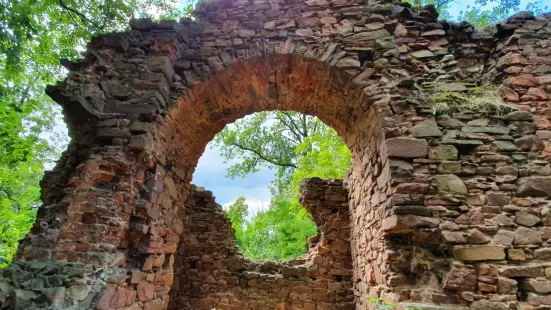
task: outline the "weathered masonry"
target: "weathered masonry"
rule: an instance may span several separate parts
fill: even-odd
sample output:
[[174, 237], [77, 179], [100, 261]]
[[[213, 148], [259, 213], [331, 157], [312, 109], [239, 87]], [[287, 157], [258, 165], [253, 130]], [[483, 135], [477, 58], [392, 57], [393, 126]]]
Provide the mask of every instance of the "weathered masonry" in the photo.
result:
[[[68, 65], [68, 78], [46, 90], [63, 108], [73, 141], [53, 171], [47, 173], [42, 183], [43, 204], [31, 233], [22, 241], [15, 261], [0, 273], [0, 309], [365, 309], [367, 297], [380, 297], [404, 304], [437, 305], [438, 309], [549, 309], [551, 296], [551, 15], [535, 16], [523, 11], [485, 32], [468, 25], [437, 21], [437, 12], [430, 6], [417, 10], [396, 1], [254, 0], [206, 0], [193, 20], [152, 22], [145, 19], [131, 21], [131, 31], [94, 37], [81, 61]], [[335, 129], [353, 152], [352, 168], [345, 181], [311, 179], [303, 183], [302, 202], [318, 225], [320, 235], [310, 240], [310, 252], [302, 258], [283, 263], [248, 261], [238, 252], [229, 222], [209, 192], [190, 185], [195, 165], [209, 141], [227, 124], [251, 113], [275, 109], [292, 110], [316, 116]], [[441, 104], [476, 97], [480, 92], [489, 94], [472, 105], [442, 113]]]

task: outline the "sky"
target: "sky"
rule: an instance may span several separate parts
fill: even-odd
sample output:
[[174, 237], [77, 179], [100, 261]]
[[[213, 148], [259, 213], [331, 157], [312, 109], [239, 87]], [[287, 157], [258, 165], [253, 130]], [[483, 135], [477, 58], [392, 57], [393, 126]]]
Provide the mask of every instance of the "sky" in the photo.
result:
[[[244, 196], [249, 206], [249, 214], [251, 215], [261, 210], [269, 208], [270, 194], [269, 186], [274, 177], [274, 172], [266, 168], [262, 169], [257, 173], [251, 174], [243, 178], [230, 179], [226, 177], [226, 170], [232, 163], [227, 163], [220, 157], [218, 149], [214, 148], [209, 144], [199, 162], [193, 177], [193, 183], [199, 186], [202, 186], [213, 192], [216, 197], [219, 204], [226, 206], [232, 203], [241, 196]], [[456, 0], [450, 6], [449, 11], [452, 16], [458, 16], [460, 12], [475, 4], [475, 0], [468, 0], [464, 1]], [[59, 118], [53, 132], [61, 136], [66, 135], [66, 128], [61, 118]], [[521, 8], [525, 8], [530, 1], [526, 0], [521, 0]], [[551, 0], [544, 0], [543, 5], [551, 7]]]
[[261, 210], [266, 210], [269, 206], [271, 196], [269, 186], [274, 177], [274, 172], [266, 168], [261, 169], [259, 172], [250, 174], [243, 178], [230, 179], [225, 177], [227, 169], [232, 163], [225, 163], [221, 156], [218, 148], [212, 148], [210, 143], [205, 152], [200, 159], [193, 177], [193, 183], [212, 191], [218, 203], [223, 206], [231, 204], [241, 196], [245, 197], [249, 208], [249, 214], [251, 215]]
[[[448, 10], [451, 15], [455, 17], [460, 15], [461, 11], [465, 10], [469, 7], [474, 7], [475, 5], [475, 0], [454, 0], [450, 5], [449, 10]], [[530, 3], [535, 1], [524, 0], [520, 0], [520, 8], [523, 9]], [[551, 8], [551, 0], [543, 0], [543, 7], [547, 6]], [[494, 5], [495, 7], [495, 2], [491, 3], [484, 7], [484, 9], [488, 9], [493, 7]]]

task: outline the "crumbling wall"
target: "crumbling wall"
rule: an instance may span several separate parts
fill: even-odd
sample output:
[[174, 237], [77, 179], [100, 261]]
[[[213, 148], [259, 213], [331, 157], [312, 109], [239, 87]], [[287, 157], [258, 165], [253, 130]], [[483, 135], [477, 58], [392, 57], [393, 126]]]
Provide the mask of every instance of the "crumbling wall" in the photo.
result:
[[301, 183], [302, 202], [318, 225], [319, 234], [310, 239], [308, 254], [296, 259], [283, 262], [267, 261], [252, 261], [244, 257], [237, 246], [234, 231], [224, 211], [215, 201], [212, 193], [203, 189], [193, 187], [186, 204], [185, 227], [175, 259], [174, 269], [175, 279], [170, 294], [170, 301], [168, 309], [302, 309], [355, 309], [352, 281], [352, 261], [350, 255], [350, 239], [347, 193], [341, 181], [310, 179]]
[[[130, 31], [94, 37], [81, 61], [66, 64], [70, 72], [66, 80], [48, 88], [47, 93], [63, 107], [73, 140], [59, 165], [43, 179], [43, 203], [32, 231], [22, 242], [15, 262], [0, 274], [0, 304], [7, 309], [43, 308], [162, 309], [168, 307], [175, 259], [184, 225], [185, 205], [195, 167], [208, 142], [227, 124], [251, 113], [276, 109], [291, 110], [316, 116], [336, 130], [353, 152], [352, 168], [345, 182], [349, 194], [350, 240], [353, 291], [358, 310], [364, 308], [368, 296], [381, 296], [394, 301], [445, 305], [449, 307], [496, 308], [542, 307], [549, 302], [549, 228], [551, 121], [549, 95], [551, 91], [550, 16], [521, 12], [484, 32], [464, 23], [439, 22], [433, 6], [416, 9], [399, 1], [362, 2], [302, 0], [209, 0], [197, 11], [195, 20], [167, 21], [133, 20]], [[480, 86], [483, 91], [489, 86], [499, 87], [498, 95], [515, 109], [495, 109], [486, 114], [468, 105], [445, 113], [434, 113], [441, 102], [421, 94], [426, 91], [445, 98], [470, 97]], [[48, 280], [54, 271], [64, 280]]]

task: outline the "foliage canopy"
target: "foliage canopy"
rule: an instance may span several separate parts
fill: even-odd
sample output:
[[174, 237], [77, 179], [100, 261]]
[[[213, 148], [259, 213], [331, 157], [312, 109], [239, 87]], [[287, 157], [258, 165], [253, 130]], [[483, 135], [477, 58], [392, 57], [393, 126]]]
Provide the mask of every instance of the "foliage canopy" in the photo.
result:
[[76, 59], [86, 42], [94, 35], [105, 32], [122, 30], [126, 29], [130, 17], [145, 14], [140, 12], [166, 12], [170, 17], [184, 14], [178, 12], [180, 1], [163, 0], [159, 1], [145, 0], [102, 0], [98, 1], [86, 0], [0, 0], [0, 218], [0, 268], [6, 265], [16, 251], [18, 242], [30, 229], [40, 202], [40, 194], [39, 181], [43, 174], [44, 167], [51, 168], [58, 157], [61, 149], [67, 144], [67, 137], [63, 134], [59, 134], [60, 128], [54, 129], [55, 124], [60, 122], [60, 110], [44, 92], [46, 85], [62, 79], [66, 71], [60, 64], [60, 59]]
[[239, 158], [227, 171], [228, 177], [239, 177], [256, 172], [264, 166], [275, 170], [275, 176], [271, 188], [273, 196], [269, 209], [250, 215], [244, 196], [239, 198], [227, 208], [228, 215], [236, 232], [236, 239], [244, 254], [250, 258], [282, 260], [300, 256], [307, 251], [307, 239], [317, 233], [317, 228], [307, 212], [298, 202], [299, 187], [302, 180], [309, 177], [342, 178], [349, 169], [351, 154], [342, 140], [333, 129], [314, 117], [295, 112], [283, 111], [257, 113], [238, 121], [218, 134], [213, 143], [220, 149], [222, 157], [228, 161]]

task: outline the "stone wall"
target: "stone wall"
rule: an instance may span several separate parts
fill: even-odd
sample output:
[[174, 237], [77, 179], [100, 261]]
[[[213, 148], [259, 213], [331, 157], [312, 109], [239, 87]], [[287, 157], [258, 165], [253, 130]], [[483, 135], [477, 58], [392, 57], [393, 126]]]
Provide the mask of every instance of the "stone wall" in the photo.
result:
[[170, 301], [168, 309], [348, 309], [355, 309], [351, 278], [352, 274], [352, 262], [350, 254], [350, 238], [347, 196], [346, 190], [339, 181], [324, 181], [317, 179], [303, 181], [301, 201], [316, 221], [319, 231], [318, 235], [310, 239], [308, 255], [285, 262], [261, 261], [252, 261], [243, 257], [235, 241], [235, 233], [227, 216], [210, 192], [200, 188], [193, 188], [186, 203], [185, 228], [181, 236], [179, 248], [175, 258], [174, 270], [175, 280], [170, 293]]
[[[414, 8], [396, 1], [254, 0], [206, 0], [193, 20], [152, 22], [146, 19], [134, 20], [129, 31], [94, 37], [80, 62], [63, 62], [69, 71], [67, 79], [46, 91], [63, 108], [73, 141], [54, 170], [46, 174], [42, 184], [42, 205], [33, 229], [22, 242], [15, 262], [1, 273], [0, 304], [7, 309], [43, 308], [162, 309], [168, 307], [180, 237], [185, 229], [186, 203], [195, 166], [207, 143], [227, 124], [254, 112], [281, 109], [315, 115], [338, 131], [353, 153], [352, 168], [345, 181], [349, 193], [350, 239], [353, 289], [357, 308], [363, 310], [368, 296], [382, 296], [390, 300], [480, 309], [531, 308], [549, 304], [549, 226], [551, 131], [551, 67], [549, 14], [537, 17], [524, 11], [482, 32], [467, 24], [438, 21], [434, 7]], [[472, 106], [434, 114], [441, 101], [491, 89], [498, 88], [485, 107], [512, 106], [500, 110]], [[56, 272], [63, 280], [48, 280]], [[71, 287], [81, 284], [79, 294]], [[29, 281], [17, 280], [21, 274]]]

